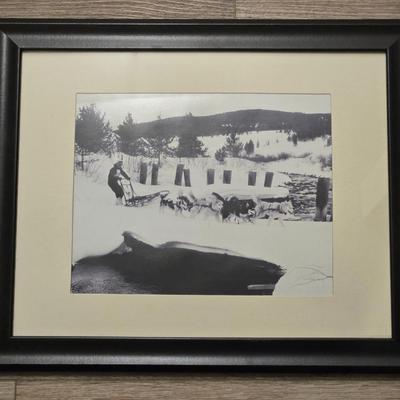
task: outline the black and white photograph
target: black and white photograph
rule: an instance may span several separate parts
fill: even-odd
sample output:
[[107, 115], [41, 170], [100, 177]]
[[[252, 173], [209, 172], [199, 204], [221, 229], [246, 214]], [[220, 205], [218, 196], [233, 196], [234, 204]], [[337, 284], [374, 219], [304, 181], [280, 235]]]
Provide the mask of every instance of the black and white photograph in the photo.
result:
[[332, 245], [332, 152], [331, 99], [330, 94], [206, 93], [147, 93], [105, 94], [79, 93], [76, 97], [74, 175], [74, 199], [71, 292], [81, 294], [232, 295], [261, 295], [310, 297], [329, 296], [333, 294]]

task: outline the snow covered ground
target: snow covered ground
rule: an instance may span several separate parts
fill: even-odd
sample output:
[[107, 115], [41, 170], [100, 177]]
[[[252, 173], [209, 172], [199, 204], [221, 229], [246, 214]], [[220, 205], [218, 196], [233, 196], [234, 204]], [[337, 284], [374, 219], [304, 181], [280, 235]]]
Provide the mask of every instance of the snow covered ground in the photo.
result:
[[[123, 161], [124, 169], [135, 181], [135, 190], [140, 194], [144, 194], [156, 190], [165, 189], [169, 190], [173, 193], [180, 191], [186, 193], [191, 191], [196, 196], [200, 196], [205, 193], [215, 191], [219, 193], [223, 193], [227, 191], [245, 191], [253, 195], [261, 195], [271, 193], [276, 193], [276, 197], [284, 197], [288, 195], [287, 190], [281, 187], [290, 180], [287, 175], [278, 172], [273, 174], [272, 185], [274, 189], [264, 188], [264, 182], [265, 174], [268, 170], [264, 165], [255, 163], [248, 160], [236, 158], [230, 158], [222, 165], [212, 158], [203, 157], [195, 158], [176, 158], [172, 157], [163, 159], [158, 178], [159, 186], [139, 185], [140, 164], [147, 161], [148, 165], [147, 183], [151, 183], [151, 167], [153, 160], [142, 157], [135, 157], [124, 155], [117, 155], [114, 160], [107, 157], [98, 157], [97, 161], [91, 164], [87, 173], [96, 182], [106, 184], [108, 172], [113, 163], [121, 157]], [[174, 185], [177, 164], [183, 164], [185, 169], [190, 169], [191, 188], [187, 188]], [[215, 168], [215, 183], [207, 186], [207, 169]], [[232, 170], [232, 179], [231, 184], [227, 185], [223, 184], [223, 170]], [[248, 171], [253, 171], [257, 172], [256, 186], [248, 186]]]
[[[306, 153], [311, 153], [316, 154], [325, 153], [327, 139], [322, 136], [319, 136], [313, 140], [303, 141], [298, 141], [297, 146], [288, 141], [288, 133], [273, 130], [271, 131], [253, 131], [246, 133], [239, 134], [240, 142], [245, 143], [251, 140], [253, 141], [255, 147], [254, 152], [261, 155], [277, 155], [283, 152], [288, 153], [297, 157]], [[216, 135], [214, 136], [200, 136], [199, 138], [209, 150], [209, 155], [214, 156], [213, 151], [223, 146], [226, 140], [226, 135]]]
[[[328, 296], [332, 294], [332, 223], [320, 222], [294, 222], [286, 221], [282, 227], [277, 220], [268, 225], [266, 220], [257, 220], [253, 223], [232, 224], [219, 222], [215, 218], [195, 217], [177, 215], [171, 210], [160, 211], [158, 200], [141, 208], [115, 207], [115, 197], [104, 181], [111, 161], [104, 161], [102, 166], [97, 165], [96, 173], [91, 170], [91, 177], [78, 172], [75, 174], [74, 189], [73, 263], [86, 256], [105, 254], [115, 249], [121, 244], [123, 231], [132, 231], [151, 243], [161, 243], [171, 241], [179, 241], [231, 250], [250, 258], [260, 258], [284, 267], [287, 272], [277, 284], [274, 295], [287, 296]], [[154, 191], [155, 186], [134, 184], [139, 195]]]
[[[255, 186], [260, 188], [264, 186], [265, 172], [274, 172], [272, 186], [283, 186], [287, 181], [287, 173], [292, 173], [327, 177], [331, 177], [331, 167], [327, 164], [331, 158], [331, 146], [327, 146], [327, 138], [321, 137], [307, 141], [298, 141], [297, 147], [287, 140], [288, 134], [277, 131], [262, 131], [260, 132], [251, 132], [238, 135], [243, 145], [251, 139], [255, 145], [254, 154], [264, 157], [269, 157], [277, 160], [266, 162], [257, 162], [242, 158], [226, 158], [224, 162], [219, 162], [214, 158], [215, 152], [225, 144], [226, 135], [206, 136], [198, 137], [208, 149], [207, 157], [188, 158], [162, 157], [158, 178], [158, 182], [163, 185], [174, 184], [176, 165], [183, 164], [185, 169], [189, 169], [192, 186], [198, 188], [204, 188], [207, 182], [206, 173], [207, 169], [215, 169], [215, 185], [221, 184], [224, 170], [232, 170], [232, 188], [240, 188], [248, 185], [248, 175], [250, 171], [256, 172], [257, 176]], [[147, 179], [150, 183], [152, 165], [158, 160], [138, 156], [134, 157], [124, 154], [116, 154], [113, 160], [96, 154], [92, 156], [96, 161], [90, 164], [88, 173], [98, 182], [104, 182], [112, 163], [122, 158], [125, 170], [133, 177], [138, 180], [141, 163], [147, 163], [148, 167], [147, 174]]]
[[[246, 133], [239, 135], [240, 142], [244, 144], [252, 140], [255, 146], [254, 153], [255, 155], [278, 158], [284, 154], [289, 156], [289, 158], [265, 163], [261, 168], [267, 168], [271, 171], [276, 171], [329, 177], [331, 173], [331, 167], [324, 164], [331, 158], [332, 147], [327, 145], [328, 138], [322, 136], [318, 137], [313, 140], [302, 141], [298, 141], [296, 146], [291, 142], [288, 141], [288, 134], [280, 131], [255, 131]], [[203, 136], [199, 138], [207, 148], [209, 157], [214, 157], [215, 151], [223, 146], [227, 137], [223, 135], [217, 135], [215, 136]]]

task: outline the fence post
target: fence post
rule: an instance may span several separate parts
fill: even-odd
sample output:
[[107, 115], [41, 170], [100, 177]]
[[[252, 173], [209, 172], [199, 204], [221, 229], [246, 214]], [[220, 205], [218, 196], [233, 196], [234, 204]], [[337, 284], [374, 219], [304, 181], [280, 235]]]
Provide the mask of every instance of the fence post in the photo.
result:
[[151, 185], [158, 185], [158, 181], [159, 165], [157, 164], [152, 164], [151, 182]]
[[147, 176], [147, 164], [145, 163], [141, 163], [140, 168], [139, 178], [139, 182], [142, 184], [146, 184]]
[[182, 184], [182, 178], [184, 166], [183, 164], [178, 164], [176, 168], [176, 171], [175, 180], [174, 184], [177, 185], [181, 186]]
[[266, 172], [265, 174], [264, 187], [270, 187], [272, 186], [273, 176], [274, 175], [273, 172]]
[[256, 184], [256, 177], [257, 173], [254, 171], [249, 171], [248, 176], [248, 185], [251, 186], [255, 186]]
[[213, 169], [208, 169], [207, 172], [207, 185], [209, 185], [214, 184], [215, 178], [215, 170]]
[[317, 182], [316, 199], [316, 208], [315, 221], [326, 221], [328, 205], [329, 196], [330, 182], [330, 178], [319, 177]]
[[230, 170], [224, 170], [223, 173], [223, 184], [229, 184], [231, 183], [232, 171]]
[[184, 178], [184, 183], [186, 187], [190, 187], [191, 186], [190, 175], [190, 169], [185, 169], [183, 170]]

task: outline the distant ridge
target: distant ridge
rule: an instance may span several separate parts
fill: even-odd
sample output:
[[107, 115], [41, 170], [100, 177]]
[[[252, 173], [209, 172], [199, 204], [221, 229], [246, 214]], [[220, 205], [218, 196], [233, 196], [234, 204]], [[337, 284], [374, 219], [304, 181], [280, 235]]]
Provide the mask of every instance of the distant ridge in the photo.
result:
[[324, 135], [331, 135], [331, 114], [323, 113], [308, 114], [304, 113], [257, 109], [250, 110], [241, 110], [205, 116], [195, 116], [190, 114], [185, 116], [160, 119], [154, 121], [136, 124], [135, 136], [150, 137], [161, 134], [169, 136], [181, 136], [189, 134], [197, 136], [210, 136], [230, 133], [234, 131], [240, 134], [250, 131], [277, 130], [293, 130], [298, 133], [299, 139], [310, 139]]

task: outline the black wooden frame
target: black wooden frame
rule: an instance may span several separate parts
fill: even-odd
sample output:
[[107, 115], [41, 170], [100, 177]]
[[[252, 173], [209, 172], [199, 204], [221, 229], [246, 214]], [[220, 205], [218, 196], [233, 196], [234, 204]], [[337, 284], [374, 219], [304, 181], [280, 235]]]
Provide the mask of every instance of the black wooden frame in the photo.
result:
[[[0, 368], [92, 368], [96, 367], [145, 368], [168, 366], [182, 368], [195, 367], [262, 368], [306, 370], [337, 369], [377, 370], [400, 369], [400, 312], [399, 227], [400, 219], [395, 206], [400, 204], [400, 160], [399, 156], [400, 132], [400, 21], [202, 21], [66, 21], [0, 20], [0, 266]], [[15, 254], [16, 201], [17, 196], [19, 96], [20, 87], [21, 53], [28, 50], [77, 50], [86, 51], [99, 50], [126, 50], [239, 51], [304, 51], [385, 52], [387, 59], [387, 80], [389, 159], [392, 327], [392, 339], [331, 339], [327, 340], [301, 339], [186, 339], [84, 338], [14, 337], [12, 333]]]

